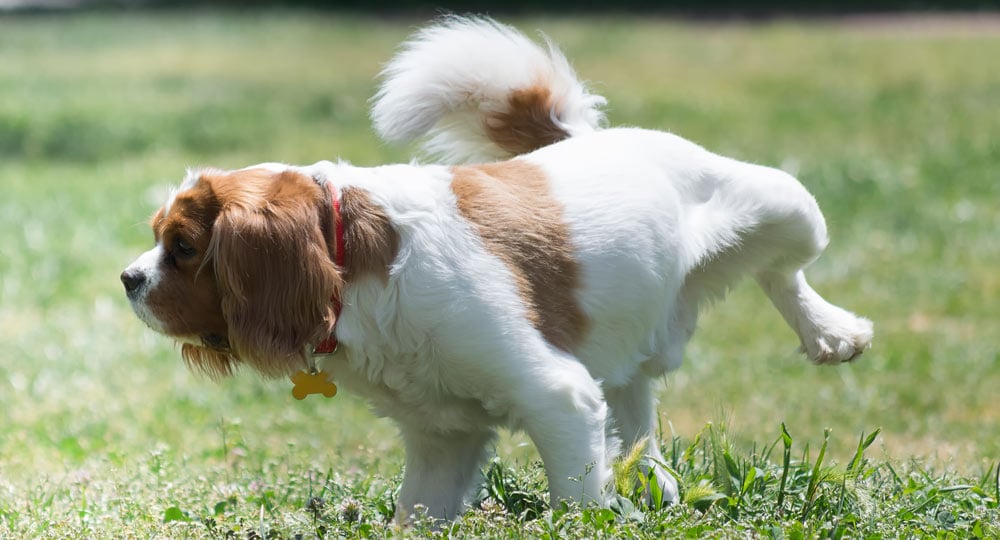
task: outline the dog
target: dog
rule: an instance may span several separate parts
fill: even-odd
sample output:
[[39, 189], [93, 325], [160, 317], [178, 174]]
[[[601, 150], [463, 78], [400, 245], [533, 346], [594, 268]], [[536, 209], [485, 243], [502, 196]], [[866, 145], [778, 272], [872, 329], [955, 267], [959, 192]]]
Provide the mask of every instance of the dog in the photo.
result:
[[[671, 133], [633, 128], [603, 128], [603, 98], [588, 91], [555, 45], [541, 46], [510, 27], [485, 18], [450, 17], [417, 32], [385, 67], [371, 112], [375, 128], [389, 142], [426, 137], [426, 148], [442, 160], [436, 165], [402, 164], [365, 168], [327, 160], [303, 167], [269, 162], [237, 170], [192, 169], [151, 220], [156, 243], [120, 275], [133, 310], [150, 328], [180, 341], [187, 366], [216, 378], [246, 366], [269, 378], [318, 370], [398, 424], [407, 455], [395, 519], [405, 524], [421, 506], [432, 519], [449, 520], [462, 512], [499, 425], [526, 431], [545, 465], [552, 503], [608, 504], [613, 496], [611, 461], [621, 448], [642, 443], [647, 474], [653, 474], [667, 500], [677, 500], [678, 488], [656, 443], [653, 380], [679, 365], [702, 308], [721, 297], [742, 276], [752, 276], [796, 334], [807, 357], [820, 365], [853, 361], [871, 345], [873, 323], [826, 301], [808, 285], [803, 271], [828, 244], [825, 221], [814, 199], [795, 178], [779, 170], [722, 157]], [[336, 353], [319, 357], [316, 346], [336, 341]]]

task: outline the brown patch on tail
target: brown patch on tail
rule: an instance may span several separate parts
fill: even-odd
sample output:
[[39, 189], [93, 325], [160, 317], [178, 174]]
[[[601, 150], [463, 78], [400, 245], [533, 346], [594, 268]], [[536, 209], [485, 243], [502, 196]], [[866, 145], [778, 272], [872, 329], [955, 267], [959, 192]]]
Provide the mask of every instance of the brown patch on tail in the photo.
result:
[[511, 271], [532, 323], [553, 346], [568, 352], [580, 343], [586, 334], [589, 322], [575, 296], [579, 283], [579, 267], [574, 257], [568, 227], [563, 220], [562, 206], [550, 193], [545, 175], [538, 167], [524, 161], [515, 160], [501, 163], [453, 167], [452, 191], [456, 194], [459, 211], [475, 228], [489, 252], [503, 261]]
[[489, 113], [484, 120], [484, 128], [489, 139], [512, 155], [521, 155], [565, 139], [569, 137], [569, 133], [556, 123], [554, 115], [554, 102], [550, 89], [541, 83], [530, 87], [514, 90], [509, 96], [506, 110]]

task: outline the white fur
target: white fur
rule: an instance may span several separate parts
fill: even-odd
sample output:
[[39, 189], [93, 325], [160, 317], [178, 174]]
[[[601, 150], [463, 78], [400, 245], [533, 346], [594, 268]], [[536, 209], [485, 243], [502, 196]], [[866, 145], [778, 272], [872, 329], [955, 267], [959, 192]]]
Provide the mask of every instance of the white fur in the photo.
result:
[[186, 172], [185, 177], [179, 186], [175, 189], [171, 189], [166, 202], [163, 208], [165, 217], [169, 214], [177, 195], [196, 186], [200, 179], [201, 174], [214, 171], [214, 169], [205, 169], [189, 168]]
[[152, 329], [161, 333], [165, 331], [165, 326], [150, 309], [147, 303], [147, 298], [149, 291], [157, 287], [162, 278], [159, 263], [163, 256], [163, 246], [158, 242], [153, 248], [143, 253], [127, 267], [123, 274], [141, 275], [145, 277], [145, 283], [129, 296], [130, 303], [137, 316]]

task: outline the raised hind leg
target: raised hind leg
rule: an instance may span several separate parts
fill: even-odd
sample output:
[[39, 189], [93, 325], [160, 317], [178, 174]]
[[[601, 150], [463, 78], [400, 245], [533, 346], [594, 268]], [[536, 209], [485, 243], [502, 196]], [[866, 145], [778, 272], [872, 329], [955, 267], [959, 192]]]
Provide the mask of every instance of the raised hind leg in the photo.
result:
[[772, 270], [765, 270], [757, 274], [757, 281], [786, 321], [797, 334], [801, 342], [802, 350], [813, 362], [821, 364], [833, 364], [852, 361], [870, 346], [873, 335], [873, 327], [870, 321], [828, 302], [809, 286], [803, 272], [799, 270], [790, 273]]
[[698, 264], [690, 274], [687, 286], [688, 294], [697, 299], [720, 295], [740, 274], [751, 273], [786, 321], [799, 337], [803, 350], [813, 362], [826, 364], [850, 361], [858, 357], [871, 343], [873, 331], [871, 322], [825, 300], [807, 284], [803, 269], [820, 255], [828, 242], [824, 219], [814, 199], [796, 179], [781, 171], [764, 167], [728, 162], [731, 166], [710, 203], [706, 214], [715, 217], [708, 235], [726, 240], [712, 244], [697, 257]]

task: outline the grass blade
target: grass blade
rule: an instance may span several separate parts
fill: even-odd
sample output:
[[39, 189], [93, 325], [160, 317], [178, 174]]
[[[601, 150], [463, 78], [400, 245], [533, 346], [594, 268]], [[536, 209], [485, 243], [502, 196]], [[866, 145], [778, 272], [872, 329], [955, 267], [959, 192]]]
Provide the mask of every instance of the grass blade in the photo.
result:
[[996, 469], [994, 485], [995, 491], [995, 504], [1000, 506], [1000, 462], [998, 462]]
[[[850, 473], [860, 466], [863, 456], [864, 451], [873, 444], [878, 435], [880, 434], [881, 428], [878, 428], [866, 438], [863, 432], [862, 432], [856, 452], [853, 458], [847, 468], [847, 472]], [[856, 477], [860, 472], [860, 470], [854, 473]]]
[[782, 472], [780, 481], [777, 505], [778, 513], [782, 512], [785, 493], [785, 488], [790, 466], [790, 457], [793, 440], [787, 430], [785, 423], [781, 422], [781, 437], [783, 444], [783, 455]]
[[808, 486], [802, 512], [801, 519], [805, 520], [812, 506], [818, 487], [821, 482], [820, 476], [821, 472], [821, 467], [825, 456], [825, 452], [827, 448], [831, 431], [828, 427], [824, 431], [824, 440], [816, 461], [813, 467]]

